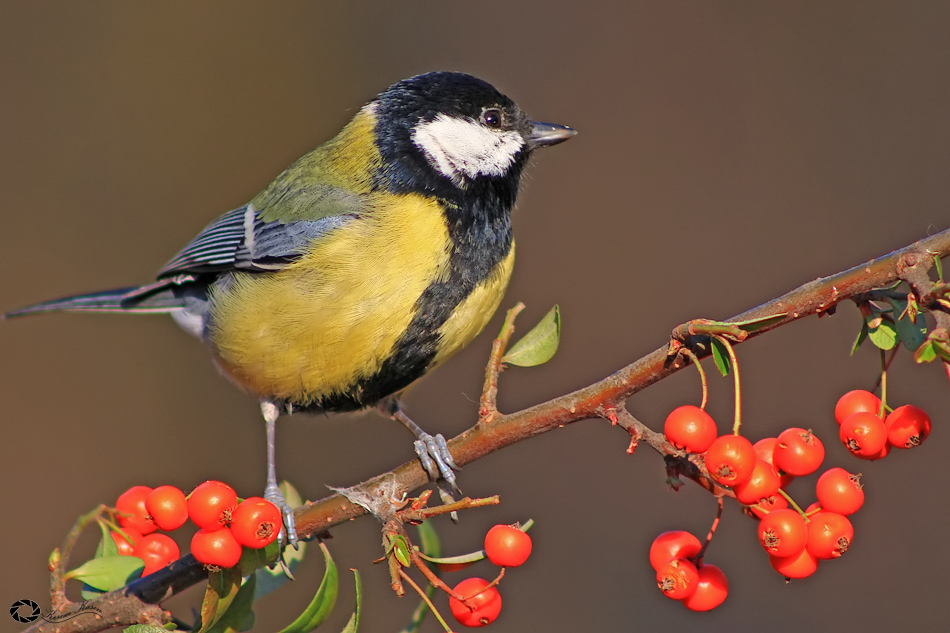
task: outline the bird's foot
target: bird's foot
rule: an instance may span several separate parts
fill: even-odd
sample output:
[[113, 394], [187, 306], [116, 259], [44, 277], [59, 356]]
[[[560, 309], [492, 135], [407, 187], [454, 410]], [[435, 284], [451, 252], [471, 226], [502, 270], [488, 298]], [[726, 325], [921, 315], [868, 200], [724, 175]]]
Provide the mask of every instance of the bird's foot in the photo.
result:
[[[416, 438], [414, 445], [415, 451], [430, 479], [435, 482], [444, 481], [454, 494], [461, 496], [461, 492], [457, 484], [455, 474], [460, 468], [455, 462], [448, 447], [447, 442], [442, 434], [431, 435], [422, 430], [402, 409], [398, 401], [394, 399], [382, 401], [377, 408], [386, 415], [400, 422], [414, 434]], [[444, 500], [446, 495], [442, 485], [439, 485], [440, 493]]]
[[448, 484], [456, 495], [461, 495], [456, 479], [455, 471], [459, 469], [453, 458], [443, 435], [439, 434], [433, 436], [422, 431], [414, 443], [415, 451], [431, 480], [436, 482], [440, 477]]
[[298, 548], [298, 538], [295, 525], [293, 510], [286, 500], [284, 496], [280, 491], [276, 483], [270, 482], [266, 486], [264, 492], [263, 497], [275, 505], [281, 513], [283, 521], [283, 525], [278, 539], [283, 544], [288, 543], [296, 549]]

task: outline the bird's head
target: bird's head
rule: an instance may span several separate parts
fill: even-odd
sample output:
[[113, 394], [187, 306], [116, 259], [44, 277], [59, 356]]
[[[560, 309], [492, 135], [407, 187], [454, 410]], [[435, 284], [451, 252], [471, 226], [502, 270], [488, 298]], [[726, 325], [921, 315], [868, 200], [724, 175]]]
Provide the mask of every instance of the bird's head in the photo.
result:
[[577, 133], [567, 126], [531, 121], [513, 101], [486, 82], [470, 75], [453, 72], [431, 72], [400, 81], [389, 88], [368, 105], [376, 121], [376, 135], [382, 157], [385, 179], [390, 188], [405, 190], [425, 189], [436, 193], [448, 189], [465, 190], [480, 182], [488, 181], [507, 182], [516, 188], [521, 172], [533, 149], [560, 143]]

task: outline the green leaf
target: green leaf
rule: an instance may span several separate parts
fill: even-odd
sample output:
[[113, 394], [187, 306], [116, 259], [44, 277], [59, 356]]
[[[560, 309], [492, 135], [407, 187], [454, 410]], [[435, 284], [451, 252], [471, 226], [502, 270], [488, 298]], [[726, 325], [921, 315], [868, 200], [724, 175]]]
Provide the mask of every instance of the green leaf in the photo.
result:
[[726, 324], [736, 326], [743, 330], [751, 333], [764, 328], [778, 323], [782, 321], [787, 317], [788, 313], [782, 313], [749, 320], [730, 322]]
[[933, 341], [928, 341], [917, 349], [914, 355], [914, 358], [917, 363], [928, 363], [934, 361], [937, 357], [937, 353]]
[[201, 626], [197, 633], [207, 633], [224, 617], [240, 590], [242, 577], [240, 567], [236, 565], [231, 568], [209, 573], [208, 583], [203, 601], [201, 605]]
[[388, 536], [387, 554], [391, 554], [395, 556], [398, 561], [405, 567], [409, 567], [411, 564], [409, 541], [403, 535], [396, 535]]
[[885, 319], [881, 319], [876, 327], [869, 327], [868, 336], [872, 343], [877, 347], [883, 350], [891, 350], [897, 343], [898, 338], [897, 331], [893, 323]]
[[354, 612], [351, 616], [342, 632], [340, 633], [357, 633], [359, 622], [361, 609], [362, 595], [361, 580], [359, 572], [355, 569], [350, 569], [354, 574], [356, 593], [356, 603]]
[[308, 633], [317, 627], [328, 617], [334, 606], [338, 595], [339, 585], [337, 569], [325, 544], [320, 542], [320, 548], [324, 555], [326, 566], [324, 577], [312, 601], [301, 615], [287, 627], [279, 633]]
[[725, 377], [730, 374], [731, 363], [727, 349], [721, 341], [714, 337], [710, 339], [712, 344], [712, 353], [715, 364], [721, 375]]
[[441, 543], [437, 533], [431, 521], [424, 521], [416, 526], [419, 537], [420, 550], [424, 554], [437, 557], [441, 555], [442, 551]]
[[486, 556], [484, 550], [479, 550], [472, 552], [455, 556], [443, 557], [435, 557], [427, 555], [422, 552], [419, 553], [420, 557], [427, 561], [437, 565], [445, 566], [468, 565], [483, 560]]
[[934, 259], [934, 263], [936, 270], [939, 282], [943, 282], [942, 263], [941, 257], [935, 255]]
[[301, 496], [294, 486], [284, 479], [279, 485], [279, 489], [282, 494], [289, 505], [293, 508], [299, 507], [304, 503]]
[[110, 556], [99, 558], [93, 558], [77, 568], [65, 574], [64, 579], [77, 579], [96, 589], [104, 591], [111, 591], [122, 587], [132, 580], [135, 574], [144, 568], [144, 563], [141, 559], [131, 556]]
[[894, 314], [897, 315], [895, 323], [896, 332], [900, 340], [908, 350], [915, 351], [922, 345], [926, 338], [927, 332], [926, 325], [922, 315], [918, 314], [916, 320], [912, 320], [906, 312], [907, 308], [907, 301], [894, 298], [890, 298], [889, 301], [894, 307]]
[[561, 319], [558, 306], [556, 304], [531, 331], [510, 347], [507, 353], [502, 357], [502, 362], [512, 365], [527, 367], [540, 365], [550, 360], [558, 350], [561, 326]]
[[98, 590], [94, 588], [89, 585], [84, 583], [81, 592], [81, 596], [84, 600], [91, 601], [96, 599], [101, 596], [106, 592]]
[[244, 581], [230, 605], [220, 620], [209, 629], [207, 633], [235, 633], [248, 630], [253, 626], [253, 605], [255, 594], [256, 576], [252, 574]]
[[937, 341], [933, 341], [933, 348], [937, 355], [941, 357], [942, 361], [946, 362], [950, 362], [950, 348], [947, 344]]
[[119, 555], [118, 547], [115, 541], [112, 537], [109, 528], [101, 521], [96, 521], [99, 527], [102, 535], [93, 558], [100, 558]]
[[168, 629], [148, 624], [136, 624], [123, 629], [123, 633], [168, 633]]
[[852, 346], [850, 356], [853, 356], [862, 343], [867, 339], [869, 331], [868, 324], [866, 320], [862, 320], [861, 328]]

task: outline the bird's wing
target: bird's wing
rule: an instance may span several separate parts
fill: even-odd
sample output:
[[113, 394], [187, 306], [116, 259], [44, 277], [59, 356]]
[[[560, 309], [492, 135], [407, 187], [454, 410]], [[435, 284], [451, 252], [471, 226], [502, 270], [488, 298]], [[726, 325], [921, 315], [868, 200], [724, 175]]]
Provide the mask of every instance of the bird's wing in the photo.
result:
[[[208, 226], [177, 255], [160, 270], [159, 279], [182, 275], [225, 272], [230, 270], [263, 271], [277, 270], [290, 264], [306, 252], [314, 240], [366, 213], [366, 205], [361, 196], [346, 193], [334, 188], [324, 187], [310, 193], [306, 198], [308, 219], [280, 219], [281, 214], [270, 208], [257, 209], [251, 204], [227, 212]], [[297, 191], [295, 203], [299, 206], [301, 195]]]

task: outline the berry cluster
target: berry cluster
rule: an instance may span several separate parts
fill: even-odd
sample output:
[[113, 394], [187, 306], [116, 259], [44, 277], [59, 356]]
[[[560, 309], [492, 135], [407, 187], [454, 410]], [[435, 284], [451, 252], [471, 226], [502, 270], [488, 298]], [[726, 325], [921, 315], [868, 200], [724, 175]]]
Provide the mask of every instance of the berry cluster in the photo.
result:
[[925, 412], [916, 406], [908, 405], [901, 406], [884, 415], [886, 410], [881, 401], [876, 395], [864, 390], [855, 390], [842, 395], [835, 408], [835, 418], [840, 427], [838, 436], [851, 453], [862, 459], [875, 460], [886, 456], [892, 448], [907, 449], [918, 446], [929, 436], [931, 428], [931, 420]]
[[243, 547], [257, 549], [265, 547], [276, 539], [282, 525], [281, 513], [271, 502], [259, 497], [251, 497], [240, 501], [232, 487], [218, 481], [207, 481], [197, 486], [188, 497], [178, 488], [166, 485], [153, 489], [146, 486], [135, 486], [120, 495], [116, 503], [120, 531], [110, 532], [120, 554], [138, 557], [144, 561], [143, 577], [179, 559], [180, 551], [175, 541], [165, 534], [157, 533], [159, 529], [168, 532], [181, 528], [189, 518], [199, 529], [191, 539], [191, 552], [198, 561], [210, 567], [228, 568], [238, 564]]
[[701, 563], [702, 546], [698, 538], [689, 532], [679, 530], [661, 533], [652, 543], [649, 555], [651, 564], [656, 572], [657, 585], [664, 595], [672, 599], [681, 601], [688, 609], [695, 611], [708, 611], [720, 605], [728, 596], [728, 582], [726, 576], [719, 567]]
[[[761, 547], [768, 553], [771, 566], [787, 578], [804, 578], [816, 572], [819, 561], [838, 558], [849, 549], [855, 533], [848, 516], [860, 509], [865, 499], [860, 477], [840, 468], [830, 468], [819, 476], [815, 489], [818, 501], [804, 510], [783, 490], [792, 479], [817, 473], [825, 457], [824, 445], [810, 429], [788, 428], [776, 437], [763, 439], [754, 444], [737, 432], [717, 437], [716, 423], [702, 408], [688, 405], [673, 410], [663, 426], [668, 441], [676, 448], [701, 455], [710, 479], [732, 491], [747, 513], [759, 519], [757, 534]], [[921, 444], [930, 434], [931, 422], [926, 413], [911, 404], [898, 407], [885, 416], [886, 408], [878, 397], [868, 391], [856, 390], [841, 396], [834, 411], [841, 440], [851, 453], [862, 459], [875, 460], [887, 455], [891, 448], [912, 448]], [[702, 548], [698, 539], [686, 531], [663, 532], [651, 546], [650, 561], [657, 573], [657, 584], [665, 596], [682, 601], [691, 610], [709, 610], [721, 604], [729, 592], [725, 576], [717, 567], [702, 564]]]
[[[478, 577], [470, 577], [457, 584], [452, 591], [464, 597], [464, 601], [449, 597], [450, 611], [459, 623], [468, 627], [480, 627], [491, 623], [498, 617], [503, 602], [497, 587], [498, 578], [493, 583]], [[499, 524], [491, 528], [486, 534], [484, 546], [485, 555], [494, 564], [503, 568], [520, 566], [529, 558], [532, 548], [532, 540], [528, 534], [517, 527]]]

